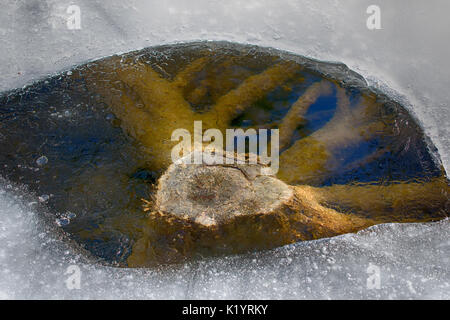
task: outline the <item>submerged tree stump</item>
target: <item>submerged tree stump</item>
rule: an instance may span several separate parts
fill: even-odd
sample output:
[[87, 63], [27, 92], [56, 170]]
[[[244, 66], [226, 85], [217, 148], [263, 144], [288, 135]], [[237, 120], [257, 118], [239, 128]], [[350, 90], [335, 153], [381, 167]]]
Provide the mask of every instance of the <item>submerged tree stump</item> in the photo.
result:
[[[260, 214], [269, 214], [280, 210], [283, 205], [293, 198], [293, 190], [286, 184], [273, 176], [260, 174], [265, 166], [261, 164], [225, 164], [209, 165], [205, 163], [199, 164], [189, 164], [185, 159], [191, 159], [190, 154], [177, 163], [171, 165], [159, 181], [156, 199], [156, 207], [158, 211], [172, 214], [179, 218], [186, 219], [207, 227], [215, 226], [228, 223], [236, 217]], [[223, 153], [223, 157], [233, 158], [235, 154]]]
[[[267, 249], [294, 242], [332, 236], [361, 229], [375, 223], [370, 220], [340, 213], [332, 209], [324, 207], [317, 201], [315, 188], [290, 186], [273, 176], [260, 174], [265, 165], [259, 164], [189, 164], [191, 154], [171, 165], [158, 182], [156, 197], [152, 203], [147, 202], [145, 210], [149, 212], [149, 217], [143, 231], [144, 236], [138, 240], [128, 261], [128, 265], [134, 267], [147, 266], [165, 263], [178, 262], [194, 255], [225, 253], [238, 253], [258, 249]], [[222, 157], [233, 157], [235, 155], [223, 152]]]
[[[146, 201], [145, 209], [149, 214], [142, 229], [142, 236], [137, 240], [127, 261], [129, 267], [145, 267], [177, 262], [196, 256], [238, 253], [255, 250], [268, 249], [304, 240], [311, 240], [359, 231], [372, 225], [393, 219], [392, 208], [399, 212], [398, 221], [415, 221], [417, 215], [428, 207], [417, 194], [423, 192], [425, 185], [418, 183], [399, 184], [384, 188], [385, 194], [380, 194], [376, 186], [342, 186], [338, 191], [336, 187], [326, 188], [319, 188], [308, 186], [291, 186], [273, 176], [261, 174], [264, 164], [220, 164], [210, 165], [211, 161], [198, 164], [190, 164], [191, 154], [170, 165], [158, 181], [156, 196], [153, 202]], [[445, 180], [438, 179], [427, 184], [426, 189], [435, 193], [434, 202], [439, 205], [446, 201], [446, 196], [439, 191], [448, 188]], [[340, 201], [356, 209], [351, 212], [339, 211], [332, 208], [337, 193]], [[358, 211], [365, 212], [367, 206], [376, 206], [379, 217], [366, 217]], [[443, 213], [435, 209], [434, 213], [430, 212], [430, 220], [441, 217]], [[223, 152], [222, 157], [233, 157], [236, 155]], [[403, 213], [409, 212], [411, 219]]]

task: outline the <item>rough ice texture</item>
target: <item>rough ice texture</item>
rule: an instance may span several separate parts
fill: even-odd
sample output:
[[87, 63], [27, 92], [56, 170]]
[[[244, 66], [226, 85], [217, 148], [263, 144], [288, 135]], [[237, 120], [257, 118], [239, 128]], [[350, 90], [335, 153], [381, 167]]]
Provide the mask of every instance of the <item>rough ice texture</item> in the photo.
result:
[[[381, 8], [382, 30], [369, 31], [366, 27], [366, 8], [373, 3], [369, 0], [215, 1], [149, 1], [143, 0], [119, 1], [79, 0], [75, 3], [81, 7], [81, 30], [67, 30], [66, 25], [66, 9], [73, 2], [68, 0], [4, 0], [0, 13], [0, 91], [19, 87], [89, 60], [154, 45], [193, 40], [225, 40], [273, 47], [319, 59], [343, 62], [366, 77], [371, 85], [378, 87], [404, 102], [418, 119], [438, 149], [447, 173], [450, 166], [450, 145], [449, 141], [450, 65], [450, 21], [447, 16], [450, 6], [448, 1], [376, 1]], [[82, 263], [64, 241], [56, 240], [52, 233], [42, 232], [39, 212], [23, 203], [3, 184], [0, 188], [0, 298], [357, 298], [450, 298], [449, 252], [449, 220], [431, 224], [378, 225], [358, 234], [297, 244], [262, 253], [207, 260], [160, 271], [121, 270]], [[64, 282], [67, 265], [79, 262], [82, 272], [81, 290], [68, 291]], [[378, 265], [381, 272], [381, 289], [368, 290], [366, 285], [368, 264]]]
[[[387, 224], [375, 226], [356, 234], [349, 234], [333, 238], [299, 243], [264, 252], [203, 260], [158, 270], [132, 269], [119, 269], [98, 265], [88, 261], [62, 238], [47, 229], [35, 207], [21, 191], [3, 185], [4, 191], [0, 192], [0, 240], [2, 244], [0, 251], [0, 299], [22, 299], [39, 298], [48, 299], [113, 298], [140, 299], [243, 299], [288, 299], [387, 298], [398, 299], [417, 298], [450, 299], [450, 272], [448, 268], [450, 254], [450, 220], [426, 224]], [[68, 290], [65, 280], [71, 275], [65, 274], [70, 265], [78, 265], [81, 272], [81, 288], [77, 290]], [[368, 272], [370, 264], [380, 268], [380, 289], [367, 289], [367, 279], [372, 275]]]

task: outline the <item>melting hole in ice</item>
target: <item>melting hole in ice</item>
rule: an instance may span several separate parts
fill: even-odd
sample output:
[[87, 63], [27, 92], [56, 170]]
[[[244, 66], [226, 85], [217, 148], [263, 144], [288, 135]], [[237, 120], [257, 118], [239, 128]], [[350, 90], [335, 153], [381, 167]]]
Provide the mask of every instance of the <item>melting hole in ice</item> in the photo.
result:
[[[271, 49], [217, 42], [172, 45], [145, 49], [84, 64], [58, 76], [46, 79], [20, 90], [5, 93], [0, 99], [0, 117], [1, 175], [10, 181], [26, 185], [53, 214], [55, 223], [94, 255], [119, 266], [148, 266], [181, 261], [199, 256], [236, 253], [271, 248], [294, 242], [332, 236], [361, 229], [377, 223], [428, 221], [438, 220], [448, 215], [447, 180], [433, 148], [416, 122], [401, 105], [381, 93], [368, 88], [362, 78], [342, 65], [316, 61]], [[158, 194], [157, 187], [170, 164], [171, 132], [178, 128], [191, 128], [194, 120], [202, 120], [204, 129], [217, 128], [223, 132], [227, 128], [280, 129], [280, 169], [276, 178], [252, 178], [244, 183], [240, 174], [250, 168], [198, 168], [190, 172], [173, 169], [165, 181], [174, 181], [191, 189], [190, 197], [174, 197], [170, 192]], [[212, 212], [202, 215], [188, 210], [179, 215], [187, 198], [193, 207], [205, 205], [205, 196]], [[269, 201], [274, 194], [286, 196], [279, 204]], [[252, 198], [248, 188], [259, 188], [261, 197]], [[162, 195], [170, 199], [162, 211]], [[192, 214], [192, 219], [184, 219], [182, 214]], [[172, 189], [176, 184], [169, 183], [164, 186]], [[269, 205], [274, 205], [272, 211], [266, 212]]]

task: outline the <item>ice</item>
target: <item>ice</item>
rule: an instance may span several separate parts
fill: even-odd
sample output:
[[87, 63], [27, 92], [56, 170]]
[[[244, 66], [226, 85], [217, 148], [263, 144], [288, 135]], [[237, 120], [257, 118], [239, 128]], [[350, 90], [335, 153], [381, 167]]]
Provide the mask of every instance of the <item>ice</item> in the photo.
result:
[[[0, 15], [0, 91], [17, 88], [56, 73], [69, 70], [71, 66], [101, 57], [154, 45], [195, 40], [225, 40], [273, 47], [319, 59], [343, 62], [366, 78], [370, 84], [388, 93], [408, 107], [437, 147], [445, 169], [450, 169], [449, 119], [450, 85], [450, 20], [447, 16], [450, 6], [447, 0], [428, 2], [419, 0], [403, 1], [377, 0], [381, 10], [381, 30], [366, 29], [367, 7], [373, 3], [368, 0], [347, 0], [213, 1], [205, 0], [193, 1], [171, 0], [162, 2], [141, 0], [120, 1], [66, 0], [3, 0]], [[358, 234], [298, 244], [263, 253], [203, 260], [162, 270], [125, 270], [101, 266], [87, 260], [59, 234], [45, 228], [54, 222], [43, 219], [39, 203], [34, 204], [25, 190], [16, 190], [3, 181], [0, 188], [0, 298], [367, 298], [431, 298], [450, 299], [449, 252], [449, 220], [431, 224], [392, 224], [375, 226]], [[78, 264], [82, 273], [80, 291], [66, 288], [67, 266]], [[81, 30], [67, 29], [67, 8], [74, 3], [81, 8]], [[380, 289], [368, 289], [367, 280], [378, 267], [380, 272]]]
[[[448, 267], [450, 254], [449, 219], [431, 224], [391, 224], [379, 225], [356, 234], [350, 234], [328, 239], [295, 244], [270, 251], [237, 256], [206, 259], [185, 264], [154, 270], [134, 269], [118, 269], [99, 265], [83, 258], [79, 251], [45, 223], [36, 210], [32, 210], [23, 202], [28, 196], [23, 191], [2, 185], [8, 190], [0, 195], [0, 239], [2, 246], [0, 253], [0, 298], [11, 299], [41, 298], [46, 299], [114, 299], [118, 298], [133, 299], [195, 299], [226, 298], [289, 299], [310, 298], [315, 299], [352, 298], [399, 298], [450, 299], [450, 271]], [[73, 265], [78, 266], [81, 272], [80, 289], [68, 289], [66, 282], [70, 276], [66, 270]], [[380, 289], [368, 288], [367, 283], [369, 276], [368, 269], [371, 265], [380, 269]]]

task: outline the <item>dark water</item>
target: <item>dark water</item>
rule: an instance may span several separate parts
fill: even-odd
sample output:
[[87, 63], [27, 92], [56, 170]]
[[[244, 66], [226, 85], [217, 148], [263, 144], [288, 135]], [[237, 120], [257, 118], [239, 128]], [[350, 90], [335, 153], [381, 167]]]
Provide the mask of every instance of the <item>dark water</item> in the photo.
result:
[[[140, 143], [123, 132], [121, 123], [98, 94], [90, 89], [84, 78], [65, 73], [38, 82], [23, 89], [4, 93], [0, 98], [0, 174], [8, 179], [25, 185], [45, 202], [55, 215], [55, 220], [73, 237], [96, 255], [108, 261], [125, 263], [134, 242], [139, 235], [142, 221], [146, 216], [142, 209], [142, 198], [150, 200], [153, 190], [152, 186], [163, 172], [163, 168], [155, 168], [146, 156]], [[170, 79], [192, 61], [209, 51], [213, 58], [184, 89], [184, 95], [193, 109], [200, 113], [205, 112], [224, 94], [237, 87], [248, 77], [262, 72], [274, 63], [287, 59], [295, 61], [305, 67], [296, 76], [274, 89], [233, 120], [231, 125], [238, 128], [257, 127], [276, 128], [296, 100], [313, 84], [323, 79], [344, 87], [350, 99], [351, 106], [356, 106], [361, 96], [370, 95], [375, 97], [378, 110], [376, 117], [391, 129], [384, 134], [334, 151], [334, 156], [340, 159], [340, 165], [330, 167], [331, 172], [315, 186], [361, 182], [386, 183], [393, 181], [425, 181], [442, 174], [440, 166], [434, 161], [430, 150], [434, 147], [427, 143], [422, 131], [402, 106], [382, 95], [370, 93], [359, 76], [350, 72], [343, 66], [318, 62], [280, 52], [249, 46], [232, 45], [223, 43], [196, 44], [150, 48], [128, 54], [149, 63], [163, 78]], [[325, 126], [335, 115], [337, 100], [335, 86], [331, 95], [322, 96], [311, 106], [293, 134], [291, 145], [297, 140], [308, 136]], [[205, 91], [201, 96], [194, 96], [194, 90], [207, 83]], [[378, 150], [384, 150], [377, 158], [361, 161]], [[88, 65], [76, 68], [86, 73]], [[105, 73], [103, 81], [108, 81], [109, 75]]]

